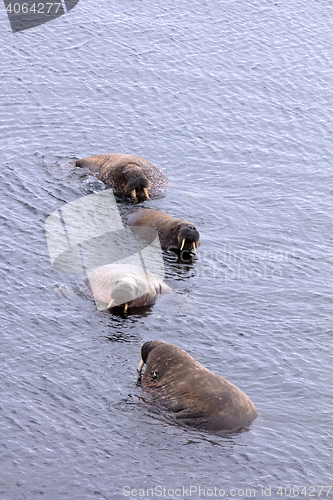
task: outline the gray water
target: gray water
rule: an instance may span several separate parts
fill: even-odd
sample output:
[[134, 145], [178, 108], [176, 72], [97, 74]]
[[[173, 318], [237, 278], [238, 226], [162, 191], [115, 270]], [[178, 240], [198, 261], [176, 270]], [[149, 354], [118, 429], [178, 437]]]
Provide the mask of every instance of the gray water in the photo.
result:
[[[332, 214], [331, 210], [332, 178], [332, 1], [215, 1], [159, 4], [150, 0], [114, 2], [82, 0], [70, 13], [41, 26], [13, 35], [3, 6], [0, 10], [2, 25], [1, 44], [1, 240], [2, 244], [1, 385], [0, 414], [1, 436], [1, 500], [30, 499], [212, 498], [244, 498], [255, 493], [255, 498], [326, 498], [332, 481], [332, 320]], [[138, 153], [165, 170], [171, 182], [163, 197], [142, 204], [194, 222], [201, 233], [202, 244], [192, 264], [178, 263], [169, 255], [165, 266], [166, 282], [176, 291], [142, 312], [123, 316], [98, 311], [86, 288], [83, 275], [59, 273], [52, 268], [44, 230], [46, 217], [67, 203], [104, 188], [97, 180], [73, 169], [73, 159], [108, 152]], [[220, 374], [240, 387], [256, 405], [260, 416], [243, 432], [216, 435], [176, 425], [169, 414], [151, 407], [136, 382], [141, 343], [158, 338], [180, 346], [213, 372]], [[134, 207], [123, 201], [118, 201], [121, 214]]]

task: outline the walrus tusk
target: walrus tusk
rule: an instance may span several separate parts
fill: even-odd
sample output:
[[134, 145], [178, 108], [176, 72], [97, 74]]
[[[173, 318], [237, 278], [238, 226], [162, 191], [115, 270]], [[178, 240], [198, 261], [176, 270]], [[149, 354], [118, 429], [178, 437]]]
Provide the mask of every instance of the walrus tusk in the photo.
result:
[[136, 194], [136, 190], [134, 188], [131, 192], [131, 196], [135, 199], [137, 198]]
[[115, 299], [111, 299], [111, 300], [108, 306], [107, 307], [109, 310], [111, 308], [113, 303]]
[[145, 364], [143, 360], [141, 358], [141, 360], [137, 369], [138, 373], [140, 374], [144, 365]]
[[185, 243], [185, 237], [182, 241], [182, 244], [180, 250], [181, 252], [183, 248]]
[[125, 315], [127, 312], [128, 307], [128, 303], [125, 303], [124, 309], [123, 313], [124, 312]]
[[196, 255], [196, 248], [194, 240], [193, 242], [193, 250]]
[[148, 198], [149, 200], [149, 195], [147, 189], [148, 188], [143, 187], [143, 192], [147, 200]]

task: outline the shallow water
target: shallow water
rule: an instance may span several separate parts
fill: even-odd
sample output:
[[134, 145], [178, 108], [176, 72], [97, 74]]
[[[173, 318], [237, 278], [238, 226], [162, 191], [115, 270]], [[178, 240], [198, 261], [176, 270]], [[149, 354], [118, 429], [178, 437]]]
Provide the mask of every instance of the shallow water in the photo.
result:
[[[255, 488], [255, 497], [285, 498], [319, 498], [319, 486], [332, 485], [332, 372], [331, 361], [332, 301], [331, 123], [332, 107], [332, 2], [287, 2], [253, 1], [246, 3], [209, 1], [162, 5], [150, 1], [112, 2], [81, 1], [70, 13], [44, 25], [14, 35], [2, 8], [2, 112], [1, 225], [3, 290], [0, 421], [1, 429], [1, 499], [72, 499], [152, 498], [152, 487], [155, 498], [211, 498], [210, 492], [235, 498], [246, 497], [246, 489]], [[106, 152], [136, 153], [150, 159], [167, 173], [170, 183], [164, 196], [141, 204], [195, 222], [203, 241], [192, 264], [179, 264], [169, 255], [165, 265], [166, 282], [176, 291], [142, 312], [125, 317], [98, 311], [85, 286], [84, 275], [59, 273], [52, 268], [45, 235], [45, 218], [65, 204], [104, 188], [99, 182], [72, 167], [73, 159]], [[260, 415], [245, 431], [218, 436], [175, 425], [170, 415], [151, 407], [136, 382], [142, 342], [159, 338], [182, 347], [206, 367], [233, 382], [252, 399]], [[134, 206], [118, 199], [119, 212], [124, 213]], [[328, 487], [320, 495], [327, 498]]]

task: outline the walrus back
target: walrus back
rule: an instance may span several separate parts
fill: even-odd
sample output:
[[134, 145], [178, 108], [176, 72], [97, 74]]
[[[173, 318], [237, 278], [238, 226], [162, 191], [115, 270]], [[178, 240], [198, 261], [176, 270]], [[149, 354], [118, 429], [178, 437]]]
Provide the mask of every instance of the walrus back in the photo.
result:
[[76, 160], [76, 166], [79, 167], [86, 169], [93, 173], [99, 173], [104, 164], [108, 161], [108, 157], [111, 156], [106, 154], [107, 155], [97, 155], [81, 159]]
[[146, 226], [154, 228], [157, 231], [160, 241], [162, 249], [167, 249], [171, 247], [178, 247], [178, 232], [180, 227], [191, 224], [187, 221], [182, 219], [177, 219], [163, 212], [153, 209], [138, 209], [128, 214], [125, 219], [128, 226]]
[[146, 370], [142, 380], [142, 386], [153, 396], [153, 400], [175, 414], [175, 419], [199, 429], [216, 430], [232, 429], [249, 425], [258, 415], [256, 408], [248, 396], [236, 386], [219, 375], [211, 372], [188, 354], [177, 346], [160, 344], [148, 355]]

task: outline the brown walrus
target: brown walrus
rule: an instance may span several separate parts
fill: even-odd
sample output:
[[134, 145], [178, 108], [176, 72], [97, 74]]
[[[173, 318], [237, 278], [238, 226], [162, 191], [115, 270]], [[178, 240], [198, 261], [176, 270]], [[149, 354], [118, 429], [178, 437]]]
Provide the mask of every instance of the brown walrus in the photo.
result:
[[116, 193], [123, 194], [130, 196], [134, 199], [147, 199], [151, 196], [156, 196], [165, 190], [168, 183], [168, 179], [164, 172], [162, 171], [152, 163], [144, 158], [137, 155], [125, 154], [106, 154], [102, 155], [96, 155], [82, 159], [76, 160], [76, 166], [88, 169], [93, 173], [98, 174], [98, 179], [111, 186]]
[[150, 341], [143, 344], [141, 350], [142, 359], [138, 368], [139, 374], [145, 362], [147, 367], [141, 381], [142, 388], [153, 396], [153, 400], [176, 414], [175, 418], [181, 422], [196, 428], [214, 431], [227, 430], [243, 427], [248, 425], [257, 417], [258, 413], [253, 403], [242, 391], [229, 381], [218, 375], [211, 372], [179, 347], [160, 341]]
[[165, 213], [154, 209], [138, 209], [128, 214], [125, 219], [128, 226], [146, 226], [154, 228], [158, 233], [162, 249], [168, 249], [178, 251], [184, 250], [189, 251], [193, 249], [194, 253], [196, 253], [196, 249], [200, 244], [200, 235], [194, 225], [187, 221], [182, 219], [176, 219]]
[[170, 292], [171, 288], [167, 285], [161, 279], [151, 272], [130, 264], [109, 264], [100, 267], [91, 272], [86, 279], [86, 282], [90, 288], [97, 304], [98, 309], [109, 309], [118, 306], [124, 306], [124, 311], [126, 314], [127, 308], [147, 306], [154, 303], [158, 295]]

